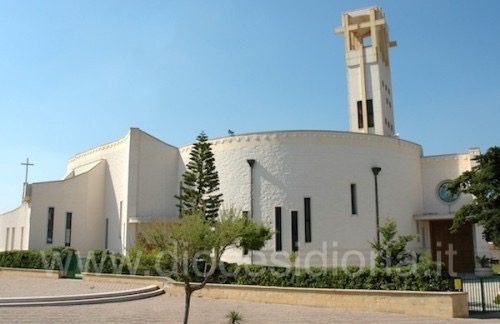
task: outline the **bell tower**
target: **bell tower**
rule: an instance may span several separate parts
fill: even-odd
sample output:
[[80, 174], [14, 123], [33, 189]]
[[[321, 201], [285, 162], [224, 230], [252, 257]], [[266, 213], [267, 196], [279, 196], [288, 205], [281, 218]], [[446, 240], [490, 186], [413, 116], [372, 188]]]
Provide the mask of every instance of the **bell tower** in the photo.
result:
[[348, 89], [350, 131], [355, 132], [391, 136], [395, 134], [391, 76], [390, 69], [389, 48], [397, 46], [396, 41], [389, 41], [388, 27], [381, 7], [370, 7], [368, 8], [346, 12], [342, 14], [342, 27], [336, 28], [336, 34], [344, 34]]

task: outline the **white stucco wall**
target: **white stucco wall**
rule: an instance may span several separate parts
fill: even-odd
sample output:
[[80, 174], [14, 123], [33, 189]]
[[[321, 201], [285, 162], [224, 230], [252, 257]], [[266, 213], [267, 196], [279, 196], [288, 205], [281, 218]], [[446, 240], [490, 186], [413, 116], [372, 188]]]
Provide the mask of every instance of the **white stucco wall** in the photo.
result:
[[[83, 253], [93, 249], [103, 247], [105, 236], [105, 224], [103, 219], [104, 211], [103, 205], [104, 187], [105, 161], [103, 161], [85, 173], [60, 181], [37, 183], [32, 184], [32, 196], [31, 207], [29, 249], [44, 249], [65, 244], [66, 213], [72, 213], [71, 246]], [[48, 209], [54, 207], [53, 239], [52, 243], [47, 243]]]
[[177, 166], [180, 155], [177, 148], [167, 144], [146, 133], [139, 131], [133, 138], [133, 142], [131, 152], [131, 159], [135, 158], [130, 167], [130, 202], [136, 195], [136, 205], [130, 204], [129, 218], [137, 218], [137, 221], [145, 221], [168, 217], [176, 217], [177, 213], [176, 202], [174, 198], [178, 191], [178, 173]]
[[174, 196], [178, 193], [179, 184], [178, 163], [180, 157], [178, 149], [138, 129], [131, 129], [130, 152], [129, 179], [128, 208], [128, 240], [127, 245], [132, 246], [135, 242], [137, 231], [136, 223], [147, 222], [176, 217], [178, 213]]
[[[458, 200], [452, 203], [446, 203], [440, 200], [437, 194], [438, 187], [442, 182], [455, 179], [466, 171], [471, 170], [474, 161], [472, 159], [480, 152], [474, 148], [469, 150], [469, 153], [459, 154], [452, 154], [423, 157], [421, 161], [423, 190], [424, 198], [424, 218], [429, 220], [436, 219], [451, 219], [462, 205], [472, 202], [472, 196], [461, 194]], [[475, 255], [490, 255], [488, 244], [482, 237], [483, 228], [478, 225], [473, 225], [474, 243]], [[421, 222], [422, 226], [426, 226], [428, 234], [428, 224]], [[426, 247], [430, 245], [430, 241], [426, 241]]]
[[0, 251], [19, 250], [24, 250], [28, 249], [29, 235], [30, 225], [29, 221], [30, 207], [28, 203], [23, 203], [21, 206], [14, 210], [0, 215]]
[[77, 155], [68, 161], [67, 174], [77, 174], [96, 161], [101, 160], [106, 160], [106, 168], [104, 178], [104, 204], [103, 223], [108, 218], [108, 249], [125, 254], [128, 248], [134, 244], [136, 232], [135, 223], [176, 216], [177, 212], [173, 196], [177, 193], [178, 183], [178, 164], [179, 154], [178, 149], [161, 141], [137, 128], [131, 128], [127, 134], [122, 138], [110, 143], [102, 145]]
[[[303, 260], [308, 252], [322, 250], [325, 243], [327, 248], [328, 262], [332, 262], [332, 252], [337, 250], [340, 260], [347, 251], [356, 250], [368, 260], [371, 249], [368, 241], [373, 241], [376, 237], [375, 197], [374, 178], [371, 168], [377, 166], [383, 168], [378, 177], [380, 210], [380, 219], [388, 217], [397, 219], [400, 232], [404, 234], [417, 232], [411, 216], [423, 210], [423, 204], [420, 168], [421, 149], [419, 145], [396, 139], [382, 136], [326, 131], [286, 131], [282, 132], [269, 132], [232, 136], [211, 140], [220, 179], [220, 189], [224, 196], [224, 204], [245, 210], [250, 210], [250, 168], [246, 159], [255, 159], [254, 174], [254, 219], [274, 226], [274, 207], [282, 207], [282, 239], [284, 251], [291, 251], [291, 210], [298, 210], [299, 252]], [[304, 197], [311, 197], [312, 243], [306, 243], [304, 236]], [[352, 215], [350, 187], [353, 182], [357, 187], [358, 215]], [[190, 146], [180, 148], [184, 164], [189, 160]], [[268, 253], [275, 251], [275, 239], [269, 241], [265, 249]], [[347, 262], [357, 263], [356, 256]]]
[[[291, 211], [298, 211], [299, 265], [323, 265], [370, 264], [372, 253], [369, 242], [376, 240], [375, 185], [372, 167], [382, 168], [378, 178], [380, 223], [386, 218], [396, 218], [400, 234], [418, 233], [421, 237], [408, 245], [419, 252], [430, 247], [428, 221], [418, 221], [420, 215], [433, 215], [450, 217], [462, 204], [470, 201], [470, 197], [464, 196], [455, 204], [444, 204], [437, 198], [436, 191], [440, 181], [454, 178], [471, 167], [471, 154], [463, 154], [423, 157], [420, 145], [392, 137], [335, 131], [276, 131], [228, 136], [211, 140], [225, 206], [251, 212], [251, 195], [253, 195], [253, 216], [256, 221], [267, 223], [275, 229], [275, 207], [282, 207], [282, 254], [291, 253]], [[31, 205], [25, 204], [18, 209], [0, 216], [0, 249], [24, 248], [41, 249], [56, 245], [64, 245], [65, 217], [67, 212], [73, 213], [72, 238], [71, 246], [84, 253], [89, 250], [106, 247], [106, 218], [108, 222], [108, 248], [123, 253], [133, 244], [138, 224], [177, 215], [175, 198], [192, 146], [173, 147], [134, 127], [122, 139], [96, 147], [69, 159], [66, 177], [61, 181], [33, 183]], [[242, 251], [234, 250], [227, 255], [230, 261], [276, 264], [286, 264], [286, 255], [274, 259], [276, 248], [274, 238], [268, 242], [261, 255], [242, 255]], [[312, 241], [305, 243], [305, 220], [304, 201], [306, 197], [311, 199], [311, 223]], [[54, 240], [52, 244], [46, 244], [48, 207], [55, 207]], [[487, 251], [487, 244], [481, 238], [481, 229], [475, 226], [475, 251]], [[351, 184], [355, 184], [357, 191], [357, 214], [353, 215], [351, 209]], [[256, 160], [253, 169], [253, 190], [251, 194], [251, 170], [248, 159]], [[10, 243], [14, 227], [14, 243]], [[24, 241], [21, 245], [21, 230]]]
[[[366, 99], [373, 99], [374, 119], [374, 128], [370, 128], [369, 132], [375, 134], [395, 134], [392, 92], [392, 85], [390, 73], [390, 66], [386, 66], [380, 58], [382, 54], [379, 52], [377, 56], [374, 47], [366, 47], [363, 49], [365, 60], [365, 83]], [[350, 130], [353, 132], [364, 132], [358, 128], [357, 101], [362, 99], [361, 81], [360, 56], [358, 49], [346, 52], [347, 77], [348, 83], [347, 83], [349, 98], [349, 116]], [[386, 125], [385, 119], [393, 126], [392, 130], [387, 123]]]
[[466, 195], [461, 195], [459, 199], [455, 203], [451, 204], [444, 203], [438, 198], [437, 193], [438, 187], [443, 181], [452, 180], [456, 178], [465, 171], [470, 170], [471, 166], [470, 154], [448, 154], [450, 155], [428, 156], [421, 159], [422, 176], [423, 190], [425, 207], [424, 209], [424, 213], [446, 214], [454, 214], [462, 205], [471, 201], [471, 197]]
[[[134, 129], [131, 129], [125, 136], [113, 142], [101, 145], [76, 155], [69, 160], [67, 166], [67, 172], [68, 174], [84, 166], [99, 160], [106, 160], [106, 166], [104, 176], [103, 202], [104, 206], [102, 231], [100, 228], [99, 232], [105, 233], [105, 219], [108, 218], [108, 249], [123, 253], [127, 245], [127, 237], [129, 185], [129, 170], [131, 134]], [[105, 247], [103, 242], [101, 248]]]

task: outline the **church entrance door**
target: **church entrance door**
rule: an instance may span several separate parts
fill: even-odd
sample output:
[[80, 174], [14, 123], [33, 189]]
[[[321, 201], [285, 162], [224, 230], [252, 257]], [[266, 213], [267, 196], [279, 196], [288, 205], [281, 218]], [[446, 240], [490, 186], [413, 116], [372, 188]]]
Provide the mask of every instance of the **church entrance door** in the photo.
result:
[[472, 224], [466, 224], [456, 233], [450, 233], [449, 230], [452, 224], [452, 220], [439, 220], [437, 221], [431, 221], [430, 224], [432, 255], [434, 261], [442, 261], [446, 266], [450, 274], [461, 273], [473, 273], [475, 266], [474, 250]]

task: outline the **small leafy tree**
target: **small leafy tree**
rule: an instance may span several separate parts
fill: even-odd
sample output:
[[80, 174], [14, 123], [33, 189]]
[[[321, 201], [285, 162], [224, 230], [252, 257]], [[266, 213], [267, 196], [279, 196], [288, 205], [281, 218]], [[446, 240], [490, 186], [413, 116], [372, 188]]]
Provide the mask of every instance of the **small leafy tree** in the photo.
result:
[[488, 149], [486, 153], [479, 155], [472, 160], [478, 162], [470, 171], [466, 171], [452, 182], [448, 189], [453, 194], [460, 192], [470, 194], [474, 197], [471, 203], [463, 205], [455, 215], [451, 231], [455, 232], [465, 223], [479, 224], [484, 228], [483, 235], [486, 240], [494, 243], [495, 245], [500, 246], [500, 147], [495, 146]]
[[[184, 323], [188, 322], [190, 303], [192, 293], [203, 288], [218, 269], [223, 253], [232, 246], [246, 248], [252, 250], [260, 250], [271, 236], [271, 231], [267, 225], [258, 224], [247, 218], [240, 215], [233, 208], [223, 212], [217, 221], [206, 220], [204, 214], [198, 212], [186, 214], [175, 224], [166, 249], [173, 262], [173, 267], [172, 271], [177, 278], [184, 283], [185, 291], [185, 312]], [[199, 269], [200, 264], [205, 265], [201, 274]], [[200, 281], [201, 275], [201, 282], [193, 282], [196, 280]]]
[[381, 242], [370, 242], [371, 246], [375, 249], [377, 254], [375, 258], [376, 266], [379, 267], [401, 267], [409, 264], [413, 257], [412, 252], [406, 249], [406, 244], [417, 237], [417, 234], [401, 235], [397, 235], [397, 224], [395, 220], [391, 219], [386, 219], [379, 229], [382, 238]]
[[215, 166], [215, 159], [207, 135], [202, 131], [197, 138], [197, 142], [193, 144], [193, 147], [190, 154], [190, 159], [186, 167], [187, 169], [183, 176], [183, 183], [181, 187], [181, 193], [175, 196], [179, 201], [178, 207], [181, 215], [188, 213], [199, 212], [203, 213], [206, 219], [214, 220], [218, 215], [219, 209], [222, 202], [222, 193], [216, 193], [219, 189], [219, 178]]

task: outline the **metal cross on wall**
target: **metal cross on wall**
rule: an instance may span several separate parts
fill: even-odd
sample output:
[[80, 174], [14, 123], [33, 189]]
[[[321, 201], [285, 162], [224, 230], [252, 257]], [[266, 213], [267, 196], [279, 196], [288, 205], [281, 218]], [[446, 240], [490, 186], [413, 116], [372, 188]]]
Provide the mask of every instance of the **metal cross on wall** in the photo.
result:
[[26, 161], [26, 163], [21, 163], [21, 165], [25, 165], [26, 167], [25, 182], [23, 183], [28, 183], [28, 172], [29, 166], [34, 166], [34, 164], [30, 163], [29, 162], [29, 158], [27, 158]]

